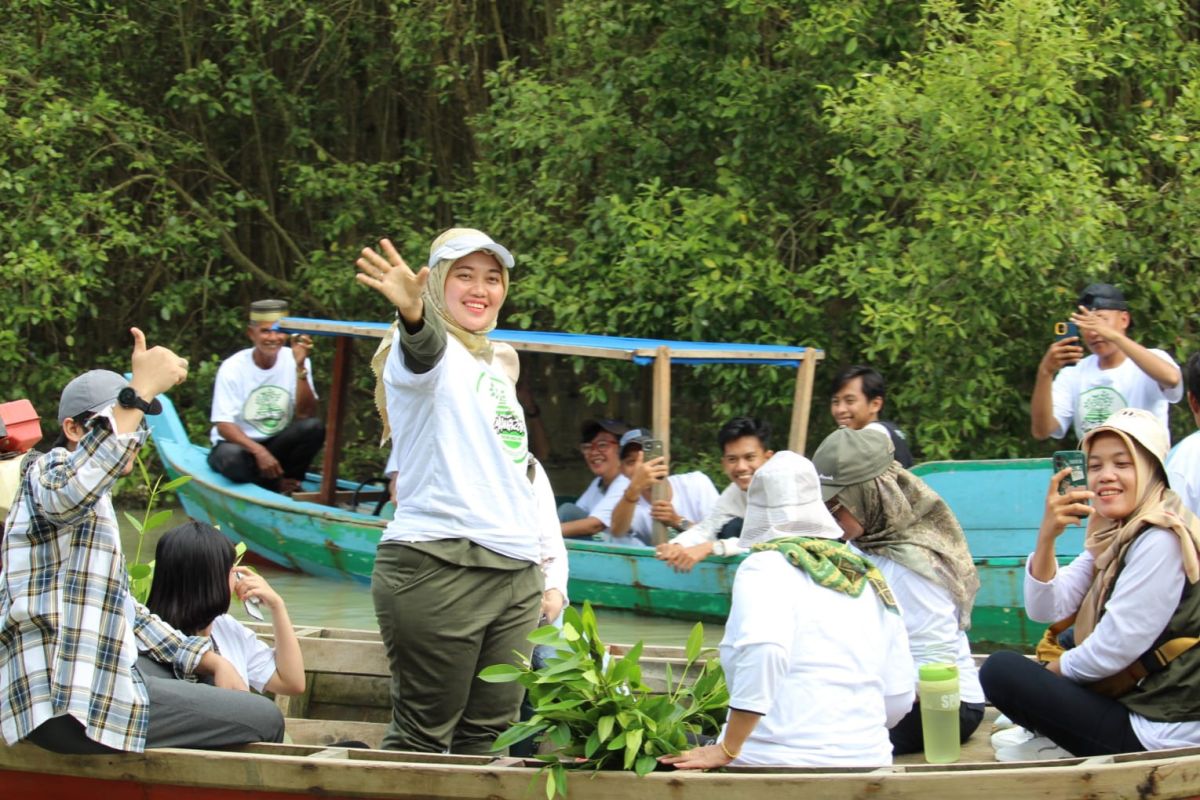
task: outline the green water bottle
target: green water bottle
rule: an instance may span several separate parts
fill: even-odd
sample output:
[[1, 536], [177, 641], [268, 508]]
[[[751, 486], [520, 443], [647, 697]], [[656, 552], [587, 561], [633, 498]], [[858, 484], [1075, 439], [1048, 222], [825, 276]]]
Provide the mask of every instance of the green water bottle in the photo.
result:
[[919, 666], [918, 694], [921, 714], [925, 758], [928, 763], [938, 764], [956, 762], [960, 756], [960, 740], [959, 713], [960, 701], [957, 665], [946, 663], [932, 663]]

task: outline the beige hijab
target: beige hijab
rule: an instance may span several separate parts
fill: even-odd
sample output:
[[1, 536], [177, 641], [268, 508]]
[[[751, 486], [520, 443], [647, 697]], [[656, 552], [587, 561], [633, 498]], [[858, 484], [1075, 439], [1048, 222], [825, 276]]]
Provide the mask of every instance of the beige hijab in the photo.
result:
[[1180, 540], [1184, 572], [1189, 583], [1194, 585], [1200, 578], [1200, 521], [1184, 507], [1178, 495], [1167, 487], [1160, 461], [1137, 441], [1123, 431], [1106, 427], [1090, 432], [1083, 444], [1085, 452], [1089, 452], [1097, 434], [1111, 434], [1120, 437], [1134, 456], [1137, 504], [1131, 514], [1124, 520], [1111, 520], [1094, 513], [1089, 520], [1084, 547], [1095, 559], [1092, 583], [1084, 597], [1075, 618], [1075, 642], [1080, 644], [1092, 633], [1101, 616], [1129, 547], [1143, 531], [1150, 527], [1158, 527], [1173, 532]]
[[[462, 343], [471, 354], [490, 364], [495, 360], [514, 385], [519, 377], [519, 361], [516, 351], [507, 343], [492, 343], [487, 336], [495, 327], [495, 323], [480, 331], [472, 332], [457, 324], [449, 312], [445, 297], [445, 284], [452, 266], [458, 259], [444, 258], [432, 265], [430, 277], [422, 294], [426, 313], [432, 312], [445, 327], [447, 331]], [[371, 367], [376, 376], [375, 391], [375, 404], [383, 424], [381, 445], [387, 443], [392, 435], [386, 407], [386, 395], [383, 382], [384, 366], [397, 335], [399, 324], [397, 320], [384, 336], [371, 360]], [[444, 245], [458, 238], [484, 236], [479, 230], [468, 228], [451, 228], [440, 234], [430, 245], [430, 258]], [[508, 269], [501, 269], [504, 293], [501, 302], [506, 298], [509, 284]], [[489, 252], [485, 248], [477, 252]], [[504, 267], [502, 259], [496, 259]]]

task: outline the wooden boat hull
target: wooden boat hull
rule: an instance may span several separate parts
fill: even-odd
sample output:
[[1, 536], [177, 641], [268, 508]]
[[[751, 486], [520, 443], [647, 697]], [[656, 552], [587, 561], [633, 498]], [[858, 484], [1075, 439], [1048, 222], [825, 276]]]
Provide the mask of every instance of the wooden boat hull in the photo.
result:
[[[358, 511], [295, 500], [251, 484], [236, 484], [213, 472], [207, 465], [207, 449], [190, 443], [168, 398], [163, 397], [164, 413], [149, 419], [156, 446], [170, 477], [188, 474], [194, 478], [177, 491], [187, 514], [220, 527], [233, 539], [244, 541], [251, 552], [280, 566], [316, 575], [369, 580], [376, 548], [387, 518], [370, 514], [366, 503]], [[934, 462], [915, 469], [947, 500], [963, 522], [982, 579], [970, 635], [976, 646], [994, 644], [1029, 646], [1038, 639], [1043, 626], [1029, 622], [1022, 611], [1023, 558], [1032, 550], [1050, 467], [1047, 459], [994, 462]], [[571, 598], [595, 605], [681, 619], [723, 622], [727, 617], [737, 557], [705, 559], [691, 573], [677, 574], [647, 548], [620, 547], [584, 540], [568, 540]], [[1063, 536], [1064, 552], [1077, 553], [1083, 539], [1081, 531]], [[339, 491], [350, 494], [356, 485], [339, 480]], [[310, 476], [310, 488], [319, 484], [318, 476]]]
[[[64, 757], [27, 745], [12, 748], [0, 748], [0, 782], [8, 797], [73, 800], [82, 797], [102, 797], [108, 800], [222, 800], [245, 797], [279, 800], [300, 796], [412, 799], [421, 798], [522, 800], [543, 795], [533, 768], [452, 756], [418, 756], [406, 754], [286, 745], [256, 745], [220, 752], [171, 749], [108, 756]], [[783, 772], [731, 771], [720, 773], [655, 772], [643, 778], [621, 771], [571, 775], [568, 795], [575, 800], [614, 800], [672, 798], [699, 800], [734, 797], [801, 797], [812, 800], [870, 797], [877, 800], [957, 800], [968, 794], [993, 797], [1098, 800], [1125, 798], [1190, 798], [1200, 793], [1200, 750], [1020, 764], [974, 764], [903, 766], [875, 769], [800, 769]]]

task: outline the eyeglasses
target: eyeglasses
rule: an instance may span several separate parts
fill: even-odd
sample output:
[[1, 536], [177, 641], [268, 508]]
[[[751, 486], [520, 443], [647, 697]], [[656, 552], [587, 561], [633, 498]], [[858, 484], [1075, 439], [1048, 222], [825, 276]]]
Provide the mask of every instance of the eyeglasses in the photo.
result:
[[585, 456], [594, 450], [599, 451], [605, 451], [617, 448], [617, 441], [605, 439], [591, 442], [582, 443], [578, 446], [581, 453]]

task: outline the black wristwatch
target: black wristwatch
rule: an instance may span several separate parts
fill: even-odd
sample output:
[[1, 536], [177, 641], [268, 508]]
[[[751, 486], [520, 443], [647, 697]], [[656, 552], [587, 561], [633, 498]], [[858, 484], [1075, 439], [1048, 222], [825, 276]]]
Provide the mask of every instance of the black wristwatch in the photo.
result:
[[117, 397], [117, 403], [123, 408], [140, 410], [145, 414], [156, 414], [161, 413], [161, 405], [156, 399], [148, 402], [138, 396], [136, 390], [131, 386], [125, 386], [119, 393]]

